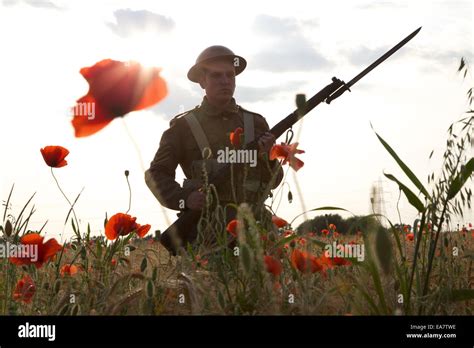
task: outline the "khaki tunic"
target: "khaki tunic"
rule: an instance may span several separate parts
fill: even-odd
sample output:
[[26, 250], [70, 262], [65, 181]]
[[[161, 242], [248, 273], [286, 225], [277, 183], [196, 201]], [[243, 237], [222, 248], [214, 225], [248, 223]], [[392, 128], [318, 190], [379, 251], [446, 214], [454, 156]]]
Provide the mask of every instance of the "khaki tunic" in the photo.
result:
[[[212, 151], [212, 158], [217, 158], [218, 150], [224, 150], [226, 146], [232, 150], [229, 134], [239, 127], [244, 128], [243, 111], [250, 113], [254, 116], [254, 132], [255, 139], [267, 131], [269, 127], [264, 117], [256, 113], [250, 112], [237, 105], [233, 99], [227, 108], [222, 112], [217, 111], [204, 97], [202, 104], [194, 109], [174, 117], [170, 122], [170, 128], [163, 133], [158, 150], [145, 177], [148, 185], [161, 204], [170, 209], [183, 210], [182, 204], [191, 192], [197, 189], [199, 185], [180, 185], [175, 179], [175, 172], [178, 165], [180, 165], [187, 179], [193, 179], [193, 183], [203, 178], [197, 177], [196, 166], [203, 157], [200, 149], [187, 122], [184, 118], [189, 112], [193, 112], [200, 124], [206, 136]], [[245, 201], [252, 205], [256, 200], [258, 196], [245, 189], [247, 181], [260, 184], [259, 193], [267, 185], [275, 171], [278, 171], [277, 178], [271, 188], [277, 188], [283, 177], [283, 172], [278, 162], [259, 157], [255, 168], [248, 165], [235, 166], [233, 185], [235, 196], [231, 195], [232, 183], [230, 179], [219, 187], [216, 187], [221, 203], [225, 204], [229, 202], [241, 203]]]

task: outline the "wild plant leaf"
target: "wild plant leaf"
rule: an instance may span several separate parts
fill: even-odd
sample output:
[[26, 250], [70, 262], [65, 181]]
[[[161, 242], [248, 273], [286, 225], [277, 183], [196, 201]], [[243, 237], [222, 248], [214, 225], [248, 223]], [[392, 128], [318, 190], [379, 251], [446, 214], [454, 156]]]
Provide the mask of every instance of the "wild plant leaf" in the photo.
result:
[[296, 233], [285, 238], [283, 238], [280, 240], [273, 246], [275, 249], [284, 245], [290, 242], [296, 238], [298, 238], [297, 237]]
[[241, 260], [244, 270], [247, 273], [245, 274], [250, 274], [252, 267], [251, 252], [249, 246], [246, 244], [242, 244], [241, 247], [241, 255], [240, 253]]
[[380, 227], [377, 231], [375, 241], [375, 252], [380, 266], [382, 270], [385, 274], [391, 274], [391, 266], [393, 253], [392, 248], [392, 244], [388, 234], [384, 229], [385, 228]]
[[142, 260], [140, 267], [140, 271], [143, 272], [144, 272], [147, 267], [147, 259], [145, 256]]
[[460, 171], [456, 177], [452, 182], [450, 187], [449, 188], [447, 198], [449, 200], [456, 196], [457, 194], [461, 189], [467, 180], [469, 179], [473, 172], [474, 168], [474, 158], [471, 158], [461, 171]]
[[70, 208], [66, 217], [64, 225], [65, 224], [66, 224], [71, 212], [73, 211], [74, 206], [78, 200], [84, 189], [84, 187], [83, 187], [72, 204]]
[[384, 173], [385, 176], [389, 179], [395, 182], [399, 185], [399, 187], [404, 193], [411, 205], [416, 208], [419, 212], [421, 212], [425, 211], [425, 208], [423, 204], [419, 198], [406, 186], [393, 176], [393, 175]]
[[429, 194], [422, 184], [412, 171], [409, 168], [399, 157], [396, 153], [383, 138], [379, 136], [377, 132], [374, 131], [379, 140], [385, 148], [391, 155], [393, 157], [400, 167], [416, 187], [423, 193], [425, 197], [429, 197]]
[[3, 217], [3, 221], [5, 221], [6, 215], [6, 211], [7, 213], [8, 208], [12, 193], [14, 188], [14, 184], [13, 184], [11, 189], [9, 195], [5, 204], [5, 208]]
[[22, 219], [23, 214], [26, 208], [29, 204], [35, 195], [37, 193], [35, 192], [29, 199], [25, 205], [23, 207], [19, 215], [18, 216], [17, 220], [15, 223], [13, 230], [16, 231], [15, 234], [15, 236], [19, 234], [20, 230], [16, 228]]

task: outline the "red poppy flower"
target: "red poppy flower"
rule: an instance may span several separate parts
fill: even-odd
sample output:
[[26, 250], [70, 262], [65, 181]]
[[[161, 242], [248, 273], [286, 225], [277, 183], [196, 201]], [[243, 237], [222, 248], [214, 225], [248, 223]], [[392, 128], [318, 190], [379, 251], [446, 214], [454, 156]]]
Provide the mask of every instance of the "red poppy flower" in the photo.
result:
[[29, 275], [26, 275], [18, 281], [15, 288], [13, 292], [13, 299], [20, 302], [29, 303], [31, 302], [36, 290], [35, 284]]
[[336, 229], [336, 225], [334, 224], [329, 224], [329, 226], [328, 226], [331, 231], [335, 231]]
[[297, 154], [300, 154], [305, 152], [305, 151], [297, 149], [298, 144], [297, 142], [289, 145], [283, 143], [280, 145], [273, 145], [270, 151], [270, 160], [279, 159], [284, 160], [283, 165], [287, 163], [297, 172], [304, 164], [304, 162], [294, 156]]
[[303, 252], [298, 249], [294, 249], [291, 254], [290, 258], [292, 266], [295, 268], [301, 271], [301, 272], [305, 272], [306, 271], [308, 267], [307, 260], [307, 256], [308, 256], [306, 252]]
[[288, 225], [288, 222], [285, 220], [275, 215], [273, 215], [272, 218], [272, 222], [279, 228], [280, 228], [284, 227]]
[[202, 259], [200, 255], [197, 255], [195, 258], [196, 266], [199, 267], [204, 267], [208, 264], [208, 260], [206, 259]]
[[60, 275], [63, 277], [67, 275], [72, 276], [77, 273], [79, 269], [76, 265], [70, 264], [66, 264], [60, 268]]
[[321, 233], [327, 236], [329, 234], [329, 230], [328, 229], [324, 229], [320, 231], [322, 232]]
[[414, 234], [412, 233], [410, 233], [406, 235], [406, 239], [409, 241], [413, 241], [414, 239]]
[[299, 245], [304, 246], [306, 243], [306, 239], [303, 237], [299, 237], [301, 238], [297, 238], [297, 240], [296, 240]]
[[235, 220], [230, 221], [227, 226], [226, 229], [233, 237], [237, 238], [237, 232], [238, 224], [238, 220], [234, 219]]
[[134, 232], [141, 238], [147, 234], [151, 227], [152, 226], [148, 224], [143, 226], [137, 223], [136, 222], [136, 217], [133, 217], [127, 214], [117, 213], [110, 218], [107, 223], [105, 227], [105, 234], [108, 240], [115, 240], [120, 236], [124, 236]]
[[324, 263], [321, 262], [320, 258], [316, 258], [315, 256], [311, 255], [310, 257], [311, 267], [311, 271], [312, 273], [319, 272], [323, 272], [325, 269]]
[[[148, 108], [161, 100], [168, 94], [165, 80], [159, 76], [160, 68], [145, 68], [136, 62], [122, 62], [109, 59], [105, 59], [90, 67], [81, 68], [80, 72], [89, 84], [89, 91], [86, 95], [77, 100], [77, 104], [73, 109], [74, 116], [72, 122], [76, 137], [84, 137], [96, 133], [117, 117], [123, 116], [130, 112]], [[89, 113], [93, 109], [93, 116]]]
[[[37, 233], [32, 233], [24, 235], [20, 240], [21, 245], [30, 245], [31, 247], [27, 249], [29, 253], [28, 257], [13, 257], [9, 258], [10, 262], [17, 265], [25, 265], [34, 264], [36, 268], [40, 268], [43, 264], [47, 262], [54, 257], [56, 253], [62, 249], [62, 247], [54, 238], [49, 240], [45, 243], [42, 242], [44, 238]], [[37, 250], [33, 250], [34, 246], [36, 246]]]
[[330, 258], [332, 264], [336, 266], [340, 266], [351, 265], [351, 262], [343, 258], [337, 257], [332, 257], [334, 258]]
[[40, 150], [46, 164], [51, 167], [58, 168], [66, 166], [67, 162], [64, 158], [70, 153], [67, 149], [61, 146], [46, 146]]
[[408, 225], [405, 225], [404, 224], [403, 229], [405, 233], [409, 233], [409, 229], [410, 230]]
[[116, 267], [117, 263], [117, 260], [116, 259], [112, 259], [111, 262], [111, 264], [112, 268]]
[[334, 266], [333, 261], [332, 263], [331, 258], [327, 257], [325, 253], [323, 253], [323, 254], [318, 260], [320, 265], [322, 265], [324, 270], [333, 268]]
[[241, 136], [243, 133], [243, 129], [240, 127], [239, 127], [235, 129], [235, 131], [230, 133], [230, 141], [232, 145], [236, 147], [240, 147], [241, 143]]
[[310, 271], [312, 273], [319, 272], [323, 272], [325, 267], [323, 262], [319, 259], [307, 252], [298, 250], [299, 249], [294, 249], [290, 257], [290, 260], [293, 266], [293, 267], [297, 269], [303, 273]]
[[267, 255], [265, 255], [264, 258], [264, 263], [265, 261], [267, 271], [275, 276], [279, 276], [282, 272], [282, 266], [280, 261], [271, 256]]

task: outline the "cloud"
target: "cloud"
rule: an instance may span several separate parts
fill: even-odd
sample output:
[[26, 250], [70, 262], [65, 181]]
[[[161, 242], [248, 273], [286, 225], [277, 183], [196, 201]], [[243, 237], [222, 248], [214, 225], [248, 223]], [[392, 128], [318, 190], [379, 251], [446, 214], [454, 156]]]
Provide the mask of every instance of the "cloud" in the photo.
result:
[[156, 115], [164, 118], [168, 120], [172, 119], [175, 116], [185, 111], [190, 110], [201, 103], [204, 92], [199, 92], [198, 87], [194, 86], [191, 90], [181, 87], [178, 83], [167, 81], [168, 91], [168, 96], [161, 102], [149, 110]]
[[254, 23], [252, 28], [254, 32], [260, 35], [279, 36], [288, 36], [293, 35], [298, 33], [300, 29], [298, 22], [295, 18], [280, 18], [262, 14], [257, 16]]
[[312, 44], [303, 34], [303, 28], [309, 26], [313, 28], [319, 25], [316, 19], [311, 20], [299, 21], [295, 18], [288, 17], [286, 18], [275, 17], [267, 15], [258, 15], [252, 28], [255, 33], [259, 35], [266, 36], [266, 40], [272, 43], [270, 46], [256, 53], [249, 61], [253, 68], [274, 72], [297, 71], [306, 71], [330, 67], [331, 63], [314, 49]]
[[237, 85], [235, 96], [237, 103], [246, 103], [261, 102], [263, 101], [268, 102], [273, 100], [277, 98], [280, 94], [289, 92], [293, 93], [305, 83], [304, 81], [290, 81], [282, 85], [265, 87], [238, 86]]
[[[350, 63], [356, 66], [367, 66], [373, 62], [380, 57], [390, 49], [390, 47], [386, 46], [379, 48], [374, 49], [368, 48], [364, 46], [360, 46], [357, 48], [352, 49], [344, 52], [342, 54], [347, 57]], [[400, 54], [401, 52], [399, 51], [395, 54]]]
[[331, 66], [331, 63], [325, 57], [318, 53], [306, 39], [299, 37], [295, 37], [294, 39], [282, 41], [277, 43], [270, 48], [261, 51], [249, 59], [249, 63], [254, 68], [272, 72], [307, 71], [327, 68]]
[[369, 3], [356, 6], [357, 9], [364, 10], [377, 10], [383, 8], [400, 8], [407, 7], [407, 4], [393, 1], [373, 1], [371, 0]]
[[53, 9], [59, 10], [60, 8], [53, 3], [53, 2], [46, 0], [3, 0], [2, 3], [3, 6], [13, 6], [18, 5], [21, 3], [27, 4], [27, 5], [38, 8]]
[[[174, 116], [194, 108], [195, 106], [200, 105], [205, 94], [204, 90], [200, 88], [198, 84], [192, 84], [190, 89], [184, 88], [178, 83], [171, 81], [167, 81], [169, 95], [161, 102], [149, 109], [154, 114], [167, 120], [171, 120]], [[238, 104], [252, 103], [264, 101], [267, 102], [275, 99], [280, 95], [287, 92], [296, 93], [296, 90], [306, 83], [303, 81], [288, 81], [276, 86], [259, 87], [243, 86], [237, 85], [234, 96]]]
[[121, 37], [130, 37], [137, 33], [143, 33], [143, 32], [160, 34], [169, 32], [173, 30], [175, 26], [175, 21], [171, 18], [145, 10], [118, 9], [113, 13], [116, 19], [116, 23], [108, 23], [109, 28], [117, 35]]
[[427, 61], [431, 61], [440, 65], [444, 66], [449, 65], [453, 63], [459, 64], [461, 57], [466, 58], [470, 62], [474, 62], [474, 52], [465, 49], [453, 50], [444, 50], [440, 51], [436, 50], [416, 49], [410, 49], [410, 54], [415, 55]]

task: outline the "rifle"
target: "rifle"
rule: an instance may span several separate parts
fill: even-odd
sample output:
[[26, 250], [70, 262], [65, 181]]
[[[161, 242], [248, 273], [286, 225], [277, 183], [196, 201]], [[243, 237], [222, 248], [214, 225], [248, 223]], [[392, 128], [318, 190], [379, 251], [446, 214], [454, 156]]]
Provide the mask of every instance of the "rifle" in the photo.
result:
[[[420, 27], [388, 51], [349, 82], [347, 83], [335, 77], [332, 78], [332, 82], [326, 86], [308, 100], [300, 104], [296, 110], [291, 113], [269, 130], [274, 135], [277, 140], [285, 131], [289, 129], [304, 116], [317, 106], [322, 102], [326, 102], [328, 104], [340, 96], [346, 91], [350, 91], [350, 87], [399, 49], [414, 37], [422, 29]], [[187, 209], [183, 211], [177, 220], [162, 233], [160, 242], [172, 255], [176, 255], [179, 247], [185, 246], [195, 240], [197, 236], [197, 225], [201, 215], [201, 211]], [[218, 186], [229, 179], [231, 168], [231, 164], [226, 164], [218, 171], [209, 177], [209, 183]], [[245, 145], [245, 149], [254, 150], [258, 148], [258, 139], [257, 139]], [[298, 97], [297, 100], [302, 100]]]

